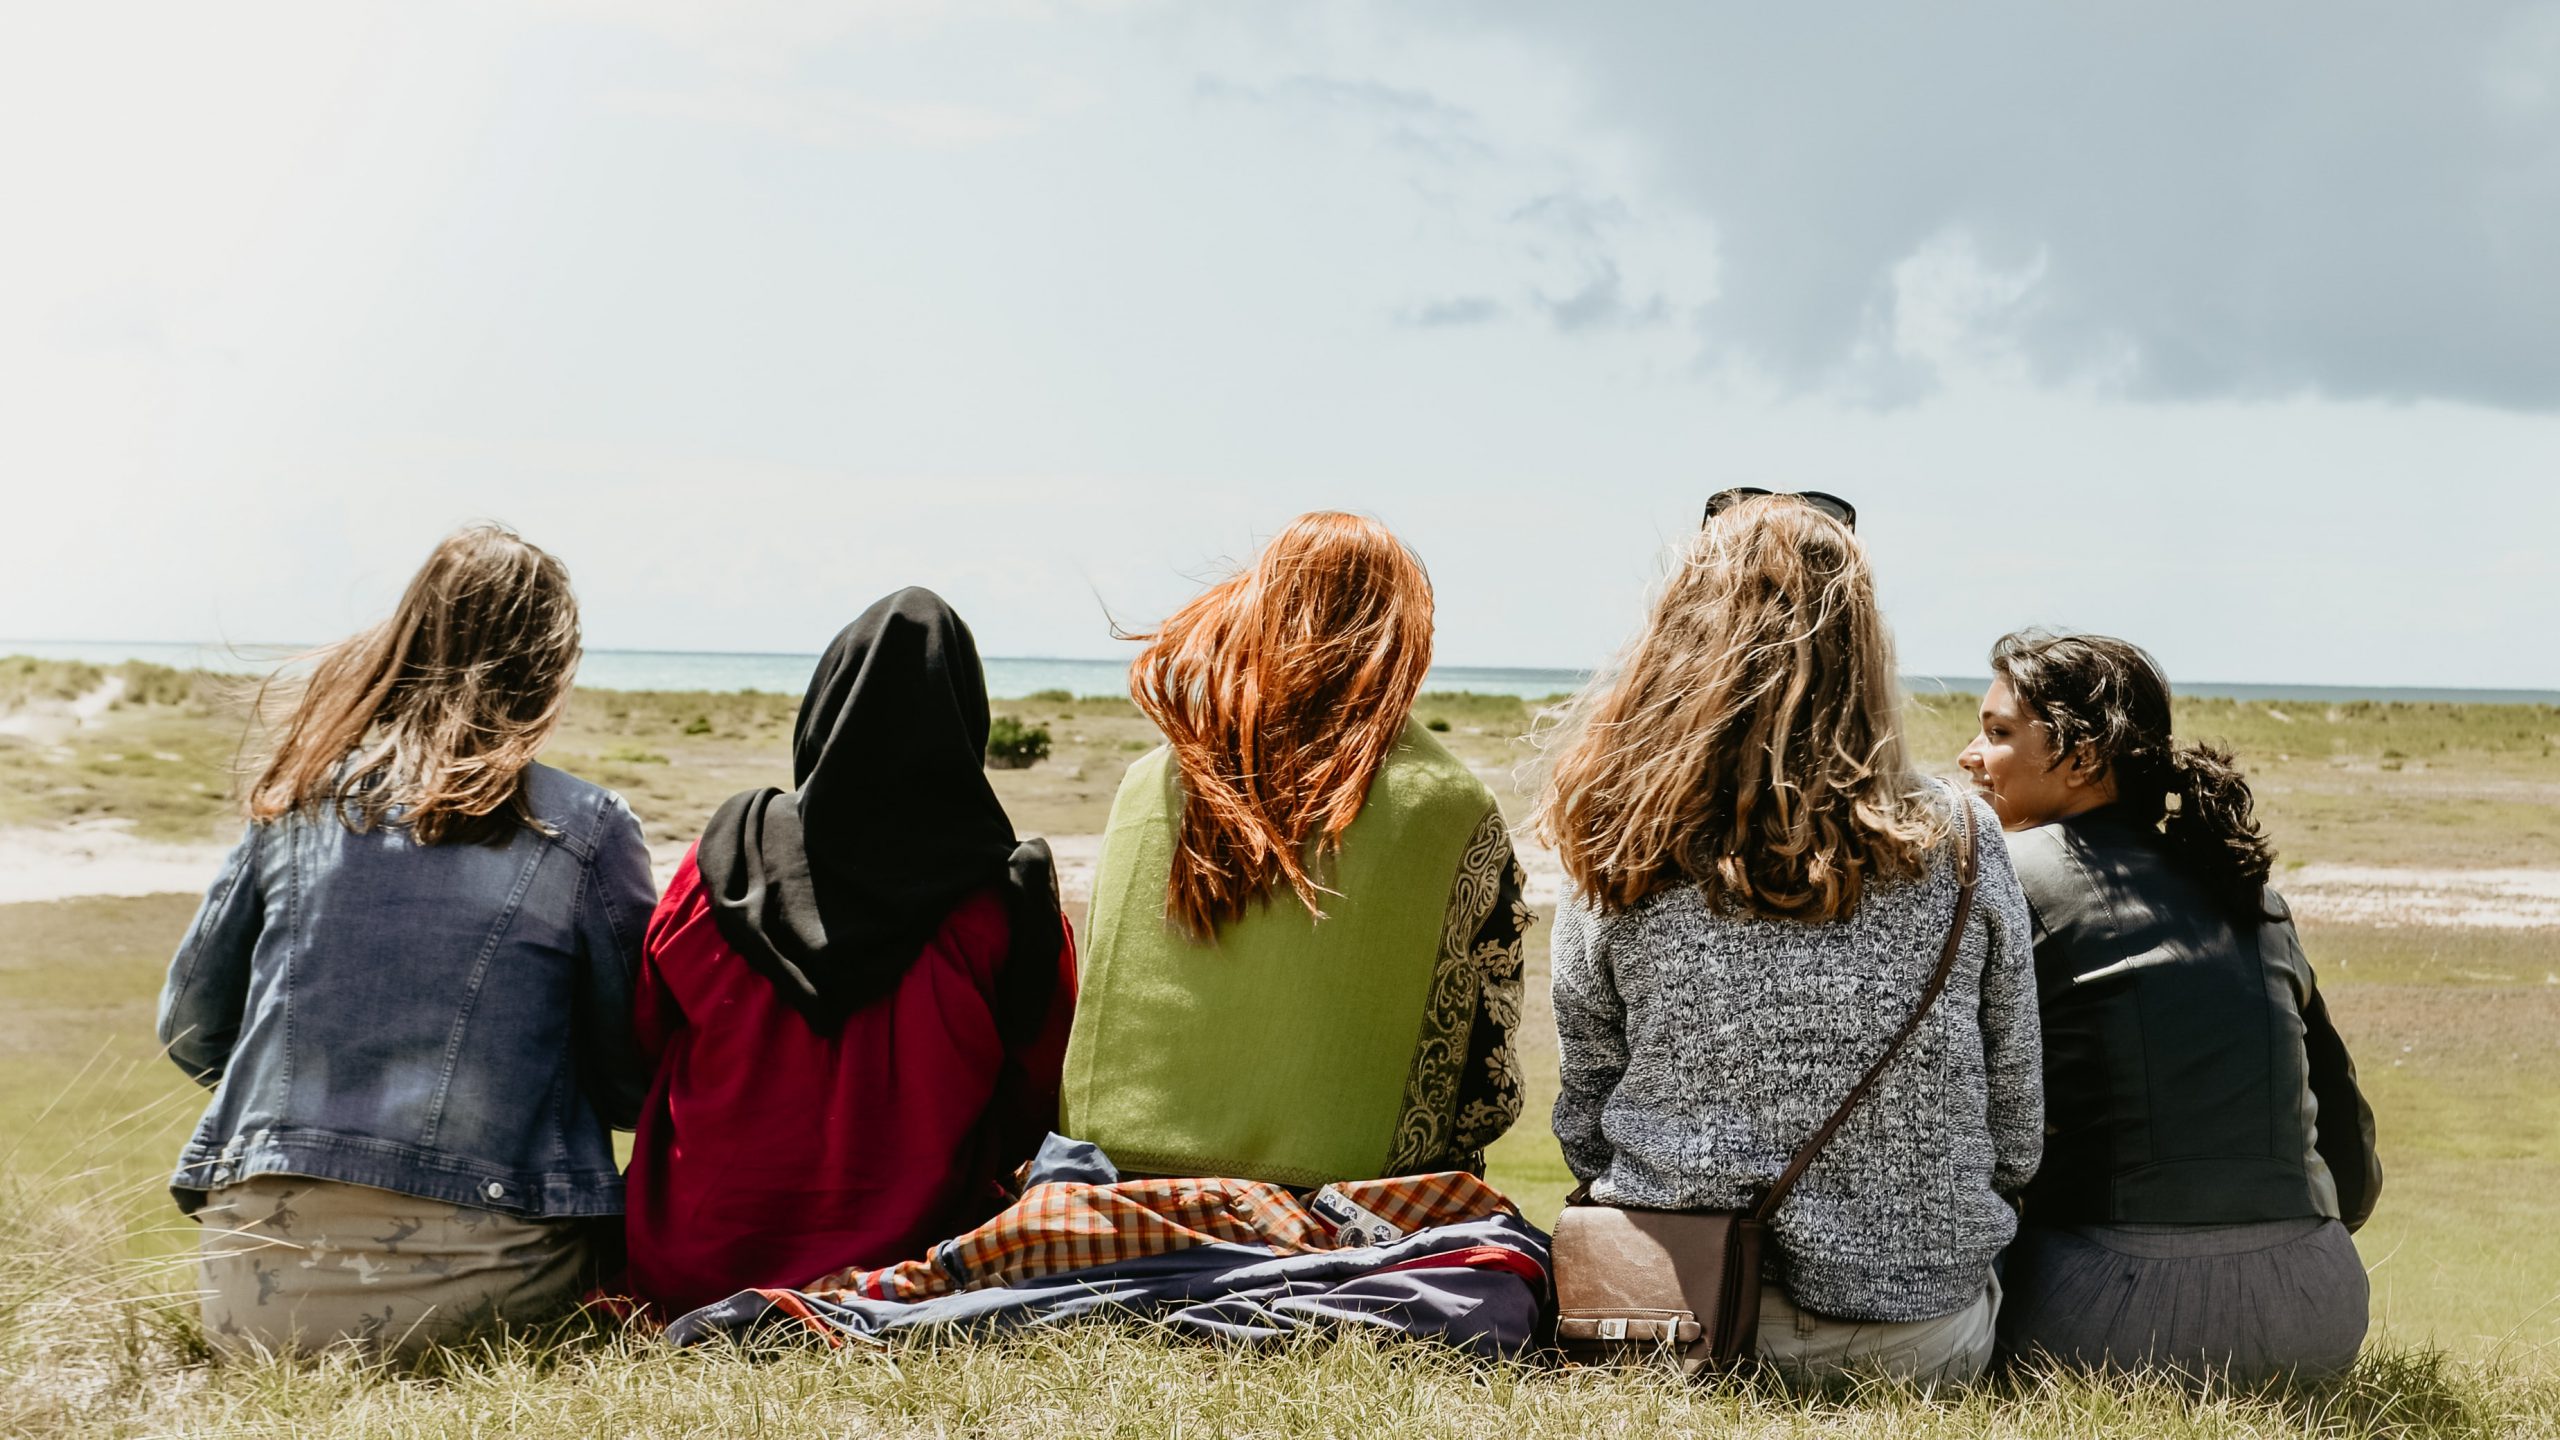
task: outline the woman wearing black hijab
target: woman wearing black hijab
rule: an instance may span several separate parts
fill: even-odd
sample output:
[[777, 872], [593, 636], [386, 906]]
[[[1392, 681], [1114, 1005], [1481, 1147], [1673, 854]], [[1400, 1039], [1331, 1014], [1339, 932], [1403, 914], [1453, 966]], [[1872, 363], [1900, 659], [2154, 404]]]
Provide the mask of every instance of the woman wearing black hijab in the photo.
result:
[[990, 719], [982, 669], [969, 629], [936, 594], [912, 587], [880, 600], [837, 636], [821, 659], [794, 726], [794, 791], [752, 790], [725, 802], [675, 874], [649, 925], [634, 1021], [656, 1071], [627, 1178], [631, 1286], [654, 1310], [670, 1316], [751, 1287], [797, 1285], [839, 1268], [889, 1264], [982, 1220], [1002, 1204], [998, 1186], [1054, 1123], [1060, 1060], [1074, 1001], [1074, 958], [1045, 842], [1019, 842], [982, 769]]

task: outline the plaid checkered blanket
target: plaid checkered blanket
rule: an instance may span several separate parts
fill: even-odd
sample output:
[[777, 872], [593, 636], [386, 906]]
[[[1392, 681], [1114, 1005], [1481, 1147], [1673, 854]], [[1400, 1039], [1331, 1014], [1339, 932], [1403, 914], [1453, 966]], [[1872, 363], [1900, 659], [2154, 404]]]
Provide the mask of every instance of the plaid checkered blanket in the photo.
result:
[[[821, 1299], [911, 1301], [1087, 1269], [1217, 1243], [1258, 1246], [1286, 1256], [1335, 1249], [1334, 1228], [1284, 1187], [1239, 1178], [1132, 1179], [1107, 1185], [1062, 1181], [1032, 1185], [1014, 1205], [970, 1232], [939, 1244], [930, 1255], [880, 1269], [839, 1271], [802, 1288]], [[1509, 1199], [1470, 1173], [1447, 1172], [1337, 1185], [1344, 1198], [1407, 1232], [1500, 1216], [1519, 1216]]]

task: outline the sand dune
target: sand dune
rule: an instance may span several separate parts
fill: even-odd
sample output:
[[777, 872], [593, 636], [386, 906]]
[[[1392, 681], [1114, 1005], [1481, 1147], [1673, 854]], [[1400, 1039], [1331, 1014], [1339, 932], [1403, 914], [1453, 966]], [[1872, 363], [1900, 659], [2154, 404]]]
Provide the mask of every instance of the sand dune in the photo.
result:
[[[2560, 869], [2452, 870], [2313, 865], [2283, 873], [2278, 885], [2298, 914], [2310, 920], [2378, 925], [2560, 930]], [[87, 896], [130, 896], [203, 890], [214, 877], [227, 848], [220, 844], [165, 843], [139, 839], [118, 819], [0, 830], [0, 905]], [[1065, 898], [1078, 903], [1089, 899], [1102, 838], [1095, 834], [1049, 836]], [[1519, 847], [1531, 905], [1550, 911], [1562, 890], [1562, 871], [1553, 851], [1523, 841]], [[652, 847], [653, 870], [662, 888], [687, 847], [681, 842]]]
[[0, 829], [0, 904], [92, 896], [135, 896], [175, 892], [201, 892], [211, 884], [229, 847], [223, 845], [152, 842], [131, 835], [128, 820], [98, 820], [57, 826]]

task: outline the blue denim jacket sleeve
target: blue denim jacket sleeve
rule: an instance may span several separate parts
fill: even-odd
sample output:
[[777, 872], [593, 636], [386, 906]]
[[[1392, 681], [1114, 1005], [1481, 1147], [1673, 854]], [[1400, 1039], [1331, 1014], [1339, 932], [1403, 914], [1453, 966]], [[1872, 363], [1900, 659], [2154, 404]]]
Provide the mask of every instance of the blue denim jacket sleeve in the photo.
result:
[[583, 971], [578, 1028], [584, 1060], [584, 1086], [599, 1115], [614, 1128], [629, 1129], [635, 1124], [652, 1074], [634, 1030], [633, 1002], [646, 924], [655, 904], [656, 891], [641, 825], [619, 796], [610, 796], [599, 817], [594, 849], [580, 897], [577, 918]]
[[252, 823], [226, 861], [174, 955], [158, 1008], [157, 1037], [171, 1060], [192, 1079], [209, 1088], [218, 1083], [227, 1067], [244, 1018], [250, 979], [252, 954], [264, 920], [257, 869], [262, 827]]

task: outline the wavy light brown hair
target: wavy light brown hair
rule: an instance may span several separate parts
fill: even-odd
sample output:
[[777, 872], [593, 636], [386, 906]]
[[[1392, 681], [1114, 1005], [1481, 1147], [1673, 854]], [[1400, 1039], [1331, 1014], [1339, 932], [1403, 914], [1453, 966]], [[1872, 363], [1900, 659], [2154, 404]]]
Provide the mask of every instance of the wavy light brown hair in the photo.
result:
[[361, 832], [396, 815], [421, 843], [503, 841], [517, 823], [542, 827], [521, 799], [521, 778], [565, 708], [581, 651], [578, 613], [564, 565], [500, 525], [474, 525], [441, 542], [410, 582], [391, 618], [310, 656], [306, 673], [268, 681], [257, 696], [274, 741], [246, 795], [249, 818], [269, 823], [293, 813], [334, 813]]
[[1405, 725], [1432, 656], [1433, 596], [1422, 563], [1380, 523], [1340, 512], [1315, 512], [1297, 518], [1268, 543], [1251, 567], [1209, 588], [1147, 634], [1131, 671], [1131, 697], [1168, 738], [1184, 787], [1184, 805], [1168, 883], [1166, 917], [1184, 933], [1202, 939], [1284, 884], [1313, 915], [1322, 916], [1313, 862], [1335, 850]]
[[1907, 763], [1899, 725], [1900, 686], [1863, 548], [1847, 528], [1798, 500], [1779, 496], [1749, 500], [1717, 516], [1695, 537], [1655, 603], [1647, 626], [1614, 670], [1589, 685], [1563, 723], [1533, 826], [1559, 849], [1566, 874], [1581, 893], [1607, 909], [1624, 909], [1667, 887], [1696, 884], [1716, 909], [1818, 923], [1851, 915], [1871, 882], [1917, 875], [1948, 825]]

